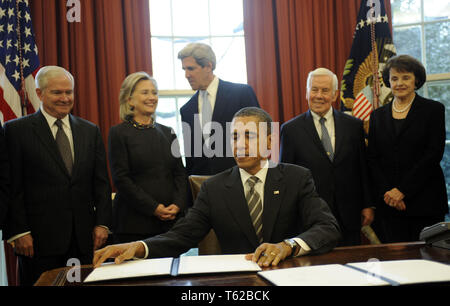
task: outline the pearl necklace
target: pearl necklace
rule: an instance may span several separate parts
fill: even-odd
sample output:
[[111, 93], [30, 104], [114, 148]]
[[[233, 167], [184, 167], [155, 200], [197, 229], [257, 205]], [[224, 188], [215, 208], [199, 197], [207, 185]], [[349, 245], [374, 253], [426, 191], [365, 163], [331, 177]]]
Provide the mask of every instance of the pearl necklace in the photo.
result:
[[395, 112], [400, 113], [402, 113], [406, 111], [412, 104], [414, 100], [415, 96], [411, 99], [411, 101], [402, 109], [398, 109], [395, 105], [397, 101], [398, 104], [397, 100], [394, 100], [393, 105], [392, 103], [392, 108], [393, 108]]

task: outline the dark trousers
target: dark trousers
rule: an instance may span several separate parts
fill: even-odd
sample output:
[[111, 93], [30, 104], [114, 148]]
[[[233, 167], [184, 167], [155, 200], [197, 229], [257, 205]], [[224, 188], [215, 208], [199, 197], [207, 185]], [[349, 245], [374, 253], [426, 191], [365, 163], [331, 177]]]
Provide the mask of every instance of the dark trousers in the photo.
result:
[[418, 241], [421, 230], [425, 227], [444, 221], [445, 216], [431, 216], [419, 217], [387, 215], [380, 215], [379, 229], [381, 232], [380, 238], [383, 243], [405, 242]]
[[18, 257], [18, 265], [20, 285], [25, 286], [31, 286], [39, 279], [40, 275], [46, 271], [67, 266], [67, 261], [72, 258], [75, 258], [79, 260], [81, 265], [88, 264], [92, 264], [93, 256], [93, 252], [86, 254], [82, 254], [79, 249], [75, 235], [72, 235], [70, 246], [68, 251], [64, 254], [52, 256], [41, 256], [37, 254], [32, 258], [20, 255]]
[[341, 232], [342, 238], [340, 242], [339, 242], [337, 246], [341, 247], [342, 246], [356, 246], [361, 244], [361, 231], [359, 230], [354, 231], [346, 230], [342, 230], [342, 226], [341, 228]]

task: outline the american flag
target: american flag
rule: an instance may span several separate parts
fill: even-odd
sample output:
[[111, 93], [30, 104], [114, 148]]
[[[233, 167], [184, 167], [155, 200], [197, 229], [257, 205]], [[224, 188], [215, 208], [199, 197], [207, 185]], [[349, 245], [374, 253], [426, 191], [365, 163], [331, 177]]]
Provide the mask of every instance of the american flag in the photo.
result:
[[28, 0], [0, 0], [0, 120], [4, 122], [19, 117], [32, 113], [39, 108], [40, 102], [35, 91], [34, 77], [38, 71], [39, 65], [38, 51], [35, 42]]
[[341, 88], [341, 109], [364, 121], [368, 122], [371, 112], [378, 107], [388, 102], [390, 98], [391, 92], [389, 88], [385, 86], [381, 77], [381, 72], [387, 60], [396, 54], [390, 31], [388, 18], [384, 4], [384, 0], [362, 0], [356, 24], [351, 51], [344, 70]]
[[371, 112], [373, 111], [373, 107], [367, 96], [362, 91], [357, 97], [354, 102], [352, 112], [353, 116], [365, 121], [369, 120]]

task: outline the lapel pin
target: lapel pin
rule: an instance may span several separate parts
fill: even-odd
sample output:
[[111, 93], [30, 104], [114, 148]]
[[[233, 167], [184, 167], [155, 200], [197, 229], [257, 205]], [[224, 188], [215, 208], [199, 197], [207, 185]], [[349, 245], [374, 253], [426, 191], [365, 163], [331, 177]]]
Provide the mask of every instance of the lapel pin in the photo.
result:
[[277, 190], [273, 192], [275, 193], [273, 194], [278, 195], [280, 193], [279, 190]]

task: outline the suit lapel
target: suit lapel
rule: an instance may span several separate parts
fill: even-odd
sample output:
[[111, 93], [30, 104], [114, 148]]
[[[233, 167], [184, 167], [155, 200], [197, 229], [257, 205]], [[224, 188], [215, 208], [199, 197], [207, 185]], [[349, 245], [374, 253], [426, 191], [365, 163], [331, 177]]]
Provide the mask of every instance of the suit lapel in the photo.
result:
[[[255, 231], [252, 223], [244, 193], [244, 191], [239, 171], [239, 167], [235, 166], [227, 179], [225, 183], [225, 187], [229, 190], [227, 196], [229, 200], [227, 201], [229, 209], [234, 219], [241, 229], [254, 248], [255, 248], [259, 245]], [[264, 229], [264, 223], [263, 226]]]
[[54, 138], [47, 121], [39, 109], [35, 114], [31, 115], [33, 119], [32, 123], [33, 127], [33, 130], [37, 137], [42, 143], [45, 148], [49, 151], [50, 155], [57, 163], [61, 168], [66, 175], [69, 175], [65, 166]]
[[333, 113], [335, 129], [335, 138], [334, 161], [335, 163], [338, 157], [339, 157], [339, 153], [343, 150], [343, 145], [342, 147], [343, 140], [345, 137], [345, 130], [342, 118], [342, 115], [337, 111], [333, 109]]
[[401, 137], [402, 133], [409, 128], [409, 127], [412, 123], [413, 122], [418, 122], [416, 118], [418, 116], [420, 116], [420, 110], [423, 104], [423, 103], [417, 94], [416, 95], [409, 111], [405, 119], [405, 121], [401, 128], [400, 132], [398, 133], [397, 137]]
[[70, 121], [73, 140], [74, 150], [74, 162], [72, 172], [72, 178], [75, 177], [78, 171], [80, 161], [83, 160], [83, 156], [86, 151], [87, 153], [86, 143], [84, 140], [85, 138], [82, 134], [79, 120], [75, 117], [71, 115], [70, 115], [69, 119]]
[[219, 83], [217, 92], [216, 97], [216, 99], [212, 116], [212, 121], [218, 122], [222, 122], [223, 120], [223, 115], [228, 113], [227, 110], [227, 103], [221, 102], [229, 100], [225, 97], [229, 91], [224, 88], [226, 86], [223, 81], [219, 79]]
[[396, 138], [396, 134], [392, 114], [392, 102], [393, 104], [392, 100], [390, 103], [386, 105], [383, 110], [384, 114], [383, 115], [386, 123], [385, 130], [386, 128], [385, 135], [390, 138], [392, 144], [393, 143], [394, 143]]
[[274, 227], [282, 201], [284, 194], [286, 185], [281, 182], [283, 177], [278, 167], [268, 168], [268, 171], [264, 188], [264, 194], [263, 217], [263, 233], [264, 241], [267, 242], [271, 241], [271, 239]]
[[319, 150], [326, 158], [329, 162], [331, 162], [326, 153], [322, 143], [317, 132], [312, 115], [310, 110], [308, 110], [305, 117], [305, 127], [310, 136], [313, 141], [313, 143], [317, 146]]

